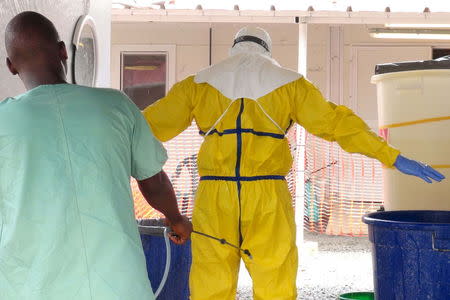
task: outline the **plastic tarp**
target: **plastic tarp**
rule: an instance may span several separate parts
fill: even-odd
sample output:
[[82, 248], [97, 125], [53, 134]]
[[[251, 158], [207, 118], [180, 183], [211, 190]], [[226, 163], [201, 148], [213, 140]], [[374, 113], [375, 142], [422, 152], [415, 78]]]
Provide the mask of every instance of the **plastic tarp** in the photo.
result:
[[450, 69], [450, 55], [444, 56], [437, 59], [432, 60], [418, 61], [413, 61], [393, 63], [388, 63], [376, 65], [375, 70], [375, 75], [389, 73], [418, 70], [441, 69]]

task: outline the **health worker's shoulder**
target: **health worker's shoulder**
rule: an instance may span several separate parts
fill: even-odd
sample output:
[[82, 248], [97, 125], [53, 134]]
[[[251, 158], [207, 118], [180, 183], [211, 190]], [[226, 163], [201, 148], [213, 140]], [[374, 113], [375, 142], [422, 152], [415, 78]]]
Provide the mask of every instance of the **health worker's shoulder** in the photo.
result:
[[189, 76], [184, 79], [180, 81], [173, 85], [173, 86], [171, 89], [172, 91], [181, 92], [188, 94], [195, 92], [199, 85], [194, 81], [194, 77], [196, 76]]
[[27, 97], [28, 93], [24, 93], [13, 97], [8, 97], [0, 101], [0, 111], [10, 108], [15, 104], [19, 103], [19, 102]]
[[316, 94], [321, 94], [320, 90], [311, 82], [307, 79], [304, 77], [302, 77], [289, 83], [280, 88], [287, 94], [291, 97], [302, 97], [307, 95]]
[[17, 101], [17, 98], [13, 97], [8, 97], [6, 98], [1, 101], [0, 102], [0, 109], [4, 108], [5, 107], [15, 101]]
[[78, 90], [81, 93], [83, 93], [90, 97], [98, 97], [96, 98], [100, 100], [115, 101], [124, 101], [128, 102], [130, 101], [128, 97], [121, 91], [115, 89], [109, 88], [97, 88], [81, 86], [74, 85], [73, 88]]

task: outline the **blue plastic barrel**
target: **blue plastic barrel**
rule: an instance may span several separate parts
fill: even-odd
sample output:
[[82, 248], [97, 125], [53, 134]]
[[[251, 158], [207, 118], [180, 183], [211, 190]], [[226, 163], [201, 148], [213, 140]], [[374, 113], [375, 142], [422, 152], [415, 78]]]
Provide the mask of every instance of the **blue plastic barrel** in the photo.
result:
[[369, 225], [369, 238], [372, 244], [372, 253], [374, 273], [375, 300], [450, 300], [450, 211], [389, 211], [372, 213], [363, 217], [363, 221]]
[[[189, 288], [188, 284], [190, 268], [192, 259], [190, 240], [185, 245], [177, 245], [171, 242], [170, 244], [171, 258], [170, 268], [167, 280], [157, 300], [189, 300]], [[163, 277], [166, 261], [166, 247], [162, 231], [154, 232], [145, 229], [149, 226], [159, 226], [163, 228], [163, 220], [146, 219], [138, 221], [140, 234], [146, 260], [148, 274], [154, 293], [157, 290]]]

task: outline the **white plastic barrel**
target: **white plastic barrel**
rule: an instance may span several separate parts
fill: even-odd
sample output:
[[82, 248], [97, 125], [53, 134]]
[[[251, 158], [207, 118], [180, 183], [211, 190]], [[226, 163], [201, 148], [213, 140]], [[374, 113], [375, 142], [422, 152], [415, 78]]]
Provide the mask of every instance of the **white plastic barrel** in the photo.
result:
[[448, 178], [440, 183], [429, 184], [416, 177], [405, 175], [394, 169], [385, 168], [383, 172], [384, 180], [384, 197], [386, 210], [450, 210], [450, 69], [427, 70], [405, 71], [374, 75], [371, 82], [377, 85], [378, 113], [380, 131], [387, 139], [390, 144], [400, 150], [404, 156], [429, 164], [445, 175]]

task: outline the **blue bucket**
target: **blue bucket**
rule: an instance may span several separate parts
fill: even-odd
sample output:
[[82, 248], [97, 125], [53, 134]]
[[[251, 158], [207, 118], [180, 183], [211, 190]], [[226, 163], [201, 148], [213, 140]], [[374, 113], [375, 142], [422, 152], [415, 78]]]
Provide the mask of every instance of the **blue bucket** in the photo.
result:
[[[147, 265], [147, 270], [153, 291], [156, 292], [162, 280], [166, 264], [166, 247], [163, 233], [164, 225], [162, 220], [148, 219], [138, 220], [138, 225]], [[190, 240], [185, 245], [176, 245], [170, 241], [171, 261], [167, 280], [157, 299], [160, 300], [189, 300], [189, 275], [192, 258]], [[159, 226], [161, 230], [153, 230]]]
[[450, 211], [388, 211], [368, 214], [363, 217], [363, 222], [369, 225], [369, 238], [372, 244], [372, 254], [374, 274], [375, 299], [380, 300], [450, 300]]

